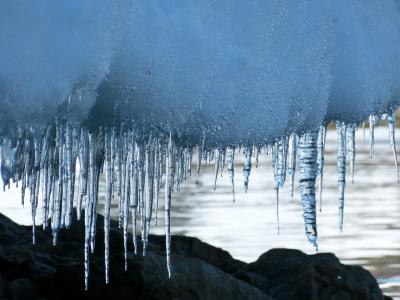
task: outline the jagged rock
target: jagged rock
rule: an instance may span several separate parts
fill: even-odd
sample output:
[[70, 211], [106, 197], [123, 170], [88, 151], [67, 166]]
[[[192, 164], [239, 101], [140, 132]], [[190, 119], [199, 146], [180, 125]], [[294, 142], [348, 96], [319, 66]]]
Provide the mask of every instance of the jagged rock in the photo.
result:
[[104, 270], [103, 219], [99, 214], [97, 221], [96, 251], [90, 257], [90, 272], [89, 291], [84, 292], [83, 269], [83, 244], [84, 228], [82, 222], [75, 222], [69, 230], [62, 230], [56, 247], [52, 247], [51, 232], [37, 231], [37, 245], [31, 245], [31, 228], [17, 225], [5, 217], [0, 215], [0, 299], [34, 299], [38, 300], [91, 299], [192, 300], [252, 299], [256, 300], [289, 299], [360, 299], [382, 300], [383, 296], [375, 280], [370, 273], [359, 267], [342, 265], [334, 255], [330, 254], [307, 255], [299, 251], [284, 249], [274, 249], [263, 254], [256, 262], [249, 264], [236, 260], [227, 252], [190, 237], [174, 236], [172, 242], [173, 276], [169, 279], [166, 271], [165, 252], [165, 238], [161, 236], [151, 236], [147, 256], [133, 254], [133, 245], [129, 242], [128, 271], [124, 271], [123, 236], [116, 223], [112, 222], [110, 238], [110, 285], [104, 284]]

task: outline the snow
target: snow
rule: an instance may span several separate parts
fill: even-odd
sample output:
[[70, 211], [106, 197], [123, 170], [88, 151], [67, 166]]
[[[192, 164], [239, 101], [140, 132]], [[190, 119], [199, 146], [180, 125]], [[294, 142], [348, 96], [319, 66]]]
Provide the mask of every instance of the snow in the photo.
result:
[[210, 134], [216, 143], [234, 143], [240, 141], [270, 141], [284, 135], [316, 128], [325, 120], [361, 121], [374, 112], [383, 112], [398, 105], [400, 70], [400, 12], [398, 3], [393, 0], [321, 1], [257, 0], [248, 2], [234, 1], [188, 1], [176, 0], [165, 3], [159, 0], [139, 1], [69, 1], [65, 3], [54, 3], [50, 1], [5, 0], [0, 3], [0, 98], [2, 118], [24, 124], [45, 124], [56, 115], [66, 116], [71, 120], [97, 125], [112, 125], [123, 115], [147, 126], [167, 128], [199, 142], [204, 131]]

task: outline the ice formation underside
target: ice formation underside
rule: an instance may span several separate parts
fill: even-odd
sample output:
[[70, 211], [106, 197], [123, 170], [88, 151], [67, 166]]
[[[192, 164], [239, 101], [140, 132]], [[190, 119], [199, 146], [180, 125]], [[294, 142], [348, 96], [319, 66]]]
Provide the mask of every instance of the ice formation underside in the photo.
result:
[[[166, 263], [169, 276], [173, 273], [170, 224], [173, 195], [188, 176], [195, 176], [198, 180], [203, 164], [214, 164], [215, 190], [220, 173], [227, 172], [232, 186], [232, 200], [235, 201], [235, 158], [244, 155], [243, 175], [245, 192], [251, 187], [250, 174], [260, 155], [271, 157], [275, 184], [277, 221], [279, 234], [279, 191], [289, 180], [292, 196], [296, 182], [300, 187], [306, 237], [317, 248], [317, 208], [322, 209], [325, 140], [327, 128], [336, 125], [337, 136], [338, 208], [338, 229], [343, 230], [346, 180], [354, 177], [356, 150], [355, 133], [358, 128], [369, 128], [370, 156], [374, 156], [374, 129], [379, 123], [387, 122], [398, 182], [399, 176], [395, 138], [395, 110], [400, 104], [400, 8], [398, 1], [359, 0], [293, 1], [289, 0], [221, 1], [189, 1], [171, 0], [168, 5], [159, 0], [137, 1], [72, 1], [56, 3], [46, 0], [40, 2], [5, 0], [0, 3], [0, 122], [1, 175], [5, 188], [15, 183], [21, 190], [21, 202], [30, 201], [32, 209], [32, 239], [35, 244], [35, 215], [41, 209], [43, 228], [51, 228], [54, 245], [61, 229], [70, 227], [75, 218], [85, 220], [84, 256], [85, 288], [88, 288], [90, 253], [94, 251], [96, 230], [104, 230], [105, 256], [105, 281], [109, 282], [110, 203], [118, 204], [118, 221], [124, 237], [125, 262], [128, 254], [128, 237], [133, 237], [134, 252], [146, 255], [149, 233], [159, 217], [158, 208], [163, 203], [166, 235]], [[104, 215], [104, 229], [96, 228], [97, 212]], [[105, 180], [105, 195], [99, 195], [99, 180]], [[98, 209], [99, 197], [105, 199], [104, 212]], [[24, 199], [28, 188], [30, 199]]]
[[[111, 203], [117, 203], [119, 224], [123, 232], [125, 260], [128, 252], [128, 225], [132, 225], [133, 250], [135, 254], [140, 252], [145, 256], [151, 226], [156, 226], [159, 202], [164, 200], [167, 264], [168, 273], [171, 277], [171, 239], [170, 226], [172, 195], [174, 191], [179, 191], [180, 185], [188, 176], [199, 176], [202, 164], [215, 164], [215, 178], [226, 169], [232, 184], [232, 198], [235, 202], [233, 180], [234, 174], [234, 156], [241, 154], [245, 157], [243, 168], [244, 190], [248, 189], [252, 163], [258, 163], [258, 157], [267, 155], [271, 157], [277, 191], [283, 187], [287, 175], [291, 180], [290, 189], [294, 189], [296, 169], [304, 214], [305, 233], [309, 241], [317, 248], [317, 197], [322, 207], [322, 193], [325, 137], [328, 124], [321, 125], [319, 129], [283, 137], [273, 143], [257, 144], [242, 144], [213, 147], [208, 146], [206, 135], [200, 145], [186, 145], [170, 132], [164, 135], [142, 135], [132, 127], [120, 128], [100, 128], [93, 132], [64, 120], [58, 120], [48, 125], [40, 136], [33, 128], [20, 128], [16, 130], [14, 138], [3, 138], [1, 145], [1, 174], [5, 190], [13, 181], [21, 190], [21, 204], [29, 200], [32, 208], [32, 240], [35, 244], [35, 229], [36, 211], [41, 209], [43, 230], [50, 226], [53, 237], [53, 244], [56, 245], [59, 231], [64, 228], [68, 229], [75, 218], [84, 218], [85, 229], [84, 255], [85, 285], [87, 289], [90, 253], [95, 250], [96, 218], [98, 212], [104, 215], [104, 229], [105, 257], [105, 279], [108, 284], [110, 216]], [[337, 150], [339, 229], [343, 227], [346, 173], [354, 177], [355, 151], [355, 131], [359, 125], [352, 123], [336, 122], [337, 134]], [[388, 139], [392, 148], [397, 175], [398, 171], [395, 138], [395, 116], [392, 112], [381, 117], [371, 116], [378, 122], [382, 117], [388, 124]], [[105, 180], [105, 192], [99, 196], [99, 180], [103, 172]], [[101, 195], [105, 201], [104, 211], [97, 210], [98, 204]], [[373, 139], [375, 125], [371, 123], [368, 128]], [[25, 199], [26, 188], [30, 190], [29, 199]], [[371, 140], [371, 156], [375, 141]]]

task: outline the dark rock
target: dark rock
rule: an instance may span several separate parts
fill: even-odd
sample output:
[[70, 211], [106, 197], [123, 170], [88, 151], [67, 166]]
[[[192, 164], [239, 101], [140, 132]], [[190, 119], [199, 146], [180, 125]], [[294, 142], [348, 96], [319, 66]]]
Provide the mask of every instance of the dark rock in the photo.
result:
[[37, 298], [38, 294], [38, 289], [36, 285], [32, 283], [32, 281], [26, 278], [20, 278], [12, 281], [9, 286], [9, 290], [10, 298], [13, 300], [34, 300]]
[[5, 280], [1, 274], [0, 275], [0, 299], [6, 299], [8, 294], [7, 289], [8, 291], [8, 284], [6, 280]]
[[[103, 219], [99, 214], [97, 221], [96, 251], [90, 257], [90, 270], [89, 291], [84, 292], [83, 267], [83, 242], [84, 228], [82, 222], [77, 222], [68, 230], [61, 230], [57, 246], [52, 246], [51, 233], [37, 230], [37, 245], [31, 245], [31, 228], [20, 226], [0, 215], [0, 299], [58, 299], [132, 299], [181, 300], [264, 299], [384, 299], [375, 279], [370, 273], [359, 267], [342, 265], [334, 255], [330, 254], [307, 255], [299, 251], [284, 249], [271, 250], [262, 255], [256, 262], [249, 264], [236, 260], [227, 252], [209, 245], [195, 238], [180, 236], [174, 236], [172, 240], [172, 252], [173, 274], [170, 280], [167, 275], [165, 257], [165, 238], [160, 236], [150, 236], [147, 257], [128, 252], [128, 271], [124, 271], [123, 236], [116, 223], [111, 222], [110, 251], [110, 283], [106, 286], [104, 279]], [[129, 242], [128, 248], [132, 251], [134, 246]]]
[[372, 299], [380, 300], [384, 298], [375, 279], [369, 272], [358, 266], [348, 266], [341, 264], [337, 258], [332, 254], [328, 253], [324, 253], [312, 255], [307, 255], [297, 250], [283, 249], [273, 249], [261, 255], [257, 261], [248, 265], [244, 273], [247, 273], [247, 282], [258, 287], [265, 292], [279, 299]]

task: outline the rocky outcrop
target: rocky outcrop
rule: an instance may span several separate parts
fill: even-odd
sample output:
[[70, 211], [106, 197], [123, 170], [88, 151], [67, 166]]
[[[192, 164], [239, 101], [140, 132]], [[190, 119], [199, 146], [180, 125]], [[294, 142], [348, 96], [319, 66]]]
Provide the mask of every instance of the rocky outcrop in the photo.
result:
[[[37, 245], [31, 245], [31, 228], [18, 225], [0, 215], [0, 299], [20, 300], [105, 299], [207, 300], [238, 299], [363, 299], [380, 300], [384, 298], [375, 280], [370, 273], [360, 267], [342, 265], [333, 254], [325, 254], [307, 255], [297, 250], [281, 249], [274, 249], [265, 253], [255, 262], [249, 264], [233, 259], [229, 253], [204, 243], [197, 239], [183, 236], [174, 236], [172, 242], [173, 258], [173, 277], [169, 279], [166, 272], [165, 253], [165, 238], [161, 236], [151, 236], [147, 256], [135, 255], [129, 251], [128, 260], [128, 271], [124, 271], [124, 263], [121, 231], [112, 223], [110, 246], [110, 282], [107, 286], [104, 282], [104, 250], [102, 230], [98, 230], [96, 240], [96, 252], [90, 256], [90, 274], [89, 291], [85, 292], [83, 284], [83, 223], [75, 222], [71, 229], [60, 232], [58, 245], [53, 248], [50, 237], [50, 232], [37, 231]], [[98, 229], [103, 227], [103, 218], [98, 216]]]

